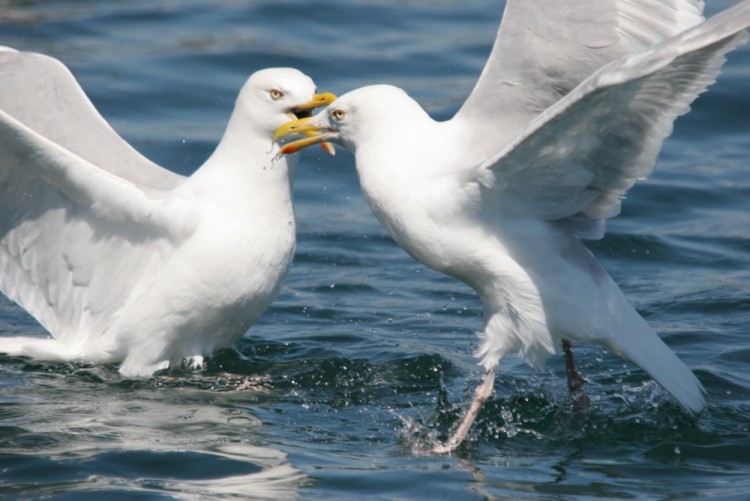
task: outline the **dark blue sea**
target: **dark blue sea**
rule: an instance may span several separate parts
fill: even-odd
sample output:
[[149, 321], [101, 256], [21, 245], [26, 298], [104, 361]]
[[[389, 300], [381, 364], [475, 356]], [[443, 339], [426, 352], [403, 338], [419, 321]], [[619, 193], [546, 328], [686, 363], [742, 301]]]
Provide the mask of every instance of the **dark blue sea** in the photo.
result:
[[[677, 124], [673, 136], [666, 141], [655, 174], [629, 192], [622, 214], [610, 222], [607, 237], [589, 245], [641, 313], [706, 386], [709, 407], [699, 416], [688, 416], [638, 368], [594, 346], [578, 346], [577, 354], [593, 406], [584, 416], [575, 415], [568, 400], [562, 360], [553, 359], [541, 373], [515, 358], [504, 361], [492, 396], [465, 444], [450, 457], [423, 452], [456, 424], [482, 374], [472, 355], [482, 323], [480, 301], [470, 289], [413, 261], [387, 235], [369, 211], [359, 189], [351, 156], [341, 149], [334, 159], [314, 148], [303, 153], [295, 187], [299, 235], [295, 264], [278, 300], [234, 348], [214, 354], [204, 372], [178, 372], [141, 380], [124, 379], [113, 366], [37, 362], [0, 356], [0, 498], [15, 499], [95, 500], [142, 499], [597, 499], [601, 498], [674, 499], [695, 498], [749, 499], [750, 482], [750, 46], [732, 53], [720, 79]], [[314, 77], [320, 90], [341, 93], [369, 83], [391, 83], [407, 89], [435, 118], [450, 118], [470, 91], [489, 53], [503, 5], [503, 0], [351, 0], [347, 1], [277, 0], [124, 0], [120, 2], [0, 0], [0, 44], [56, 56], [70, 67], [105, 118], [140, 151], [170, 169], [189, 174], [209, 155], [222, 133], [240, 86], [251, 72], [269, 66], [294, 66]], [[19, 307], [0, 296], [0, 336], [43, 334], [41, 327]], [[708, 0], [710, 14], [736, 2]]]

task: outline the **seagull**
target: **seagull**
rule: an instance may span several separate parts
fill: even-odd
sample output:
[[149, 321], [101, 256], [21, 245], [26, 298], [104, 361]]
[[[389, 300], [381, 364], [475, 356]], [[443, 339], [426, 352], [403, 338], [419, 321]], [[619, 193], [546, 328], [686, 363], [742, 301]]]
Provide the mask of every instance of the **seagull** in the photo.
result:
[[316, 94], [313, 80], [294, 68], [275, 68], [256, 71], [242, 87], [223, 137], [213, 153], [189, 178], [164, 169], [138, 153], [108, 125], [91, 103], [66, 66], [55, 58], [5, 47], [0, 50], [0, 290], [34, 317], [52, 337], [0, 337], [0, 353], [39, 359], [120, 364], [119, 371], [124, 377], [147, 377], [160, 370], [175, 367], [201, 368], [206, 355], [235, 343], [262, 314], [276, 296], [292, 262], [295, 245], [295, 222], [291, 195], [292, 177], [297, 157], [278, 157], [278, 146], [272, 140], [274, 130], [289, 120], [311, 115], [311, 109], [334, 101], [333, 94]]
[[646, 1], [586, 0], [582, 1], [508, 0], [493, 50], [474, 89], [453, 118], [438, 123], [400, 88], [378, 84], [346, 93], [314, 117], [289, 122], [276, 131], [276, 139], [296, 132], [310, 135], [281, 147], [284, 155], [323, 141], [338, 143], [354, 154], [361, 190], [378, 220], [409, 255], [430, 267], [464, 282], [479, 293], [485, 318], [477, 356], [486, 372], [466, 414], [448, 441], [433, 448], [437, 453], [453, 451], [461, 444], [484, 402], [492, 394], [495, 372], [507, 354], [521, 354], [532, 366], [541, 367], [548, 357], [564, 352], [571, 396], [585, 408], [584, 381], [574, 366], [572, 343], [596, 343], [640, 366], [692, 414], [704, 409], [704, 390], [695, 375], [663, 342], [629, 303], [621, 291], [581, 241], [603, 238], [606, 220], [617, 215], [626, 191], [652, 172], [662, 143], [671, 132], [675, 118], [687, 112], [692, 101], [716, 79], [727, 52], [745, 42], [750, 21], [750, 1], [744, 1], [705, 21], [700, 0]]

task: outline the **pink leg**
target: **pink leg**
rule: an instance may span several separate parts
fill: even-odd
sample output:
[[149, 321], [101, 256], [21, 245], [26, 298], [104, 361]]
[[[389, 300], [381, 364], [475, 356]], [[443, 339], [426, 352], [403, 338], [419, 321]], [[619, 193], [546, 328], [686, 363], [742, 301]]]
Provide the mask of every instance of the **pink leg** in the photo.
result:
[[476, 390], [475, 395], [467, 412], [458, 428], [451, 438], [446, 443], [437, 445], [433, 448], [433, 452], [440, 453], [452, 452], [459, 446], [467, 434], [478, 414], [482, 406], [492, 393], [494, 385], [495, 371], [494, 369], [487, 372], [482, 383]]

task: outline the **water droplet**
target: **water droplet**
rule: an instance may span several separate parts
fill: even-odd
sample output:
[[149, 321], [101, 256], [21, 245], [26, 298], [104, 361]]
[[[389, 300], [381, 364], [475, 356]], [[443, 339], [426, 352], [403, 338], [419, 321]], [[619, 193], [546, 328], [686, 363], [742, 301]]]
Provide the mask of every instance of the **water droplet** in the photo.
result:
[[681, 454], [681, 450], [680, 450], [679, 446], [676, 446], [674, 450], [674, 452], [676, 455], [680, 455]]

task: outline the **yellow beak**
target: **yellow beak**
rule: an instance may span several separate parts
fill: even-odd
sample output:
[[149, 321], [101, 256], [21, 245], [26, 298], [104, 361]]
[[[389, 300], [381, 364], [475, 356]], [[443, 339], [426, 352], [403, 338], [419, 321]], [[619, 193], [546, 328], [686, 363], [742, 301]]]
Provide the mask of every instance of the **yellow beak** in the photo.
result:
[[332, 144], [324, 141], [331, 135], [332, 131], [326, 127], [308, 125], [313, 117], [307, 117], [301, 119], [288, 122], [277, 129], [274, 134], [274, 141], [284, 136], [292, 134], [304, 134], [309, 137], [286, 144], [280, 151], [281, 154], [289, 154], [296, 153], [302, 149], [315, 144], [320, 144], [325, 150], [334, 156], [335, 150]]
[[[310, 101], [294, 107], [293, 111], [295, 112], [312, 110], [319, 107], [325, 106], [336, 100], [336, 96], [331, 93], [320, 93], [318, 94], [314, 94], [312, 99]], [[332, 143], [320, 142], [322, 148], [331, 155], [335, 155], [335, 149]], [[274, 137], [274, 142], [281, 136], [277, 131]], [[292, 153], [291, 151], [289, 152], [281, 152], [285, 154]], [[304, 120], [309, 120], [309, 118], [301, 119]], [[293, 121], [291, 123], [295, 123], [298, 121]], [[294, 132], [287, 132], [290, 134]], [[310, 135], [307, 131], [306, 134]]]
[[320, 93], [318, 94], [314, 94], [311, 100], [295, 107], [294, 108], [295, 111], [302, 111], [311, 110], [320, 107], [325, 106], [336, 100], [336, 96], [331, 93]]

